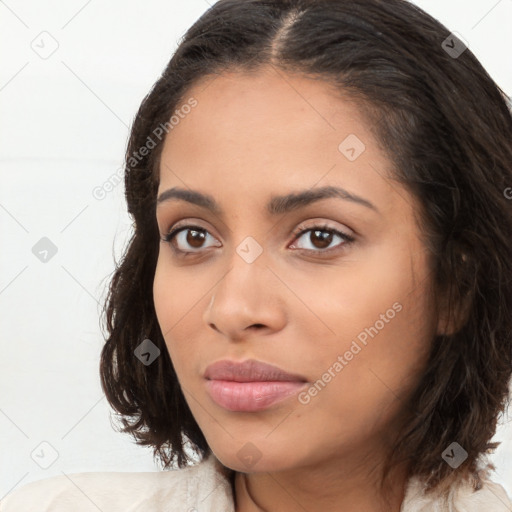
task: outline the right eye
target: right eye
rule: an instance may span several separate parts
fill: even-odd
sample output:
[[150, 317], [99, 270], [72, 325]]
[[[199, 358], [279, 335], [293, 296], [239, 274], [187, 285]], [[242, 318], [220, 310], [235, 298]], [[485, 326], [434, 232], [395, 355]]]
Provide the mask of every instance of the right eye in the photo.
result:
[[[208, 237], [213, 238], [206, 229], [200, 227], [198, 226], [188, 225], [186, 226], [182, 226], [175, 228], [162, 237], [162, 241], [170, 244], [174, 251], [179, 254], [184, 255], [200, 252], [200, 250], [205, 248], [203, 244]], [[197, 250], [187, 250], [187, 246], [192, 248]], [[221, 245], [213, 245], [218, 247]]]

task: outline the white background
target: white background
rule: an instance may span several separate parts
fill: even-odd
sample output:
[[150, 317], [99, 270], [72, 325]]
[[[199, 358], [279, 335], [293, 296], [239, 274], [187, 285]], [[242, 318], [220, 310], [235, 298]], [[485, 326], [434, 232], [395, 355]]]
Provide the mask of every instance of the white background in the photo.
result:
[[[170, 1], [107, 0], [29, 1], [17, 3], [13, 0], [0, 3], [0, 46], [3, 60], [0, 69], [0, 159], [1, 163], [0, 222], [2, 237], [0, 260], [1, 355], [0, 360], [0, 498], [15, 487], [57, 474], [90, 471], [158, 471], [149, 449], [135, 445], [130, 437], [113, 431], [108, 408], [99, 384], [98, 363], [103, 340], [99, 326], [100, 306], [105, 295], [105, 287], [114, 268], [113, 254], [119, 257], [132, 227], [125, 209], [122, 183], [100, 201], [91, 195], [94, 188], [105, 184], [121, 167], [130, 126], [138, 106], [167, 63], [185, 30], [210, 6], [204, 0]], [[416, 3], [466, 40], [489, 73], [508, 95], [512, 95], [512, 0], [421, 0]], [[512, 497], [512, 425], [501, 426], [495, 439], [503, 442], [493, 458], [498, 469], [495, 477]], [[38, 260], [31, 249], [42, 237], [49, 237], [58, 251], [46, 264]], [[56, 52], [44, 60], [32, 48], [43, 39], [46, 50], [58, 44]], [[55, 451], [59, 456], [46, 470], [36, 463], [49, 464]]]

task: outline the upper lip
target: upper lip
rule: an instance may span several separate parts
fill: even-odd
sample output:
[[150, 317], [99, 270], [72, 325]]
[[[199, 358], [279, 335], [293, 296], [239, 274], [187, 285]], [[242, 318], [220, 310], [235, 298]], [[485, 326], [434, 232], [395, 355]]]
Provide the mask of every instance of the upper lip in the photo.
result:
[[306, 382], [305, 378], [299, 375], [291, 374], [278, 367], [256, 360], [251, 359], [241, 362], [237, 362], [229, 360], [222, 360], [209, 365], [206, 369], [204, 377], [210, 380], [223, 380], [239, 382], [268, 381], [299, 381]]

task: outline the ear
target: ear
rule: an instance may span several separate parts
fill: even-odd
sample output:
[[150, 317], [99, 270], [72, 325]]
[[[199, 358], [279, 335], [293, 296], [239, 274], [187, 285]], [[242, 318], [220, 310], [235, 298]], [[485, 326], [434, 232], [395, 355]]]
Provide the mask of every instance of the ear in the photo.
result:
[[[469, 318], [471, 303], [472, 305], [471, 295], [467, 289], [463, 296], [458, 296], [457, 291], [452, 291], [452, 295], [450, 298], [450, 290], [445, 289], [439, 301], [438, 310], [437, 335], [441, 335], [450, 336], [455, 334], [461, 330], [467, 322]], [[462, 254], [461, 259], [463, 265], [467, 265], [468, 261], [466, 254]], [[457, 283], [457, 274], [453, 278], [453, 282]]]

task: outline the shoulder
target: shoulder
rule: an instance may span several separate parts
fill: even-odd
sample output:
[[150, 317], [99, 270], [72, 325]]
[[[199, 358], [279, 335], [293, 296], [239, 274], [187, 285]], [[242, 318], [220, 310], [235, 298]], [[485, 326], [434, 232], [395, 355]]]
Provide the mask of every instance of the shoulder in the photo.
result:
[[482, 487], [476, 491], [472, 486], [467, 484], [456, 489], [453, 494], [453, 502], [455, 512], [479, 512], [484, 510], [487, 512], [512, 512], [512, 502], [503, 487], [499, 484], [494, 482], [489, 479], [485, 479], [482, 483]]
[[408, 485], [403, 503], [400, 512], [480, 512], [512, 512], [512, 502], [503, 487], [487, 478], [481, 479], [481, 486], [477, 489], [468, 481], [461, 482], [450, 489], [449, 493], [442, 496], [435, 494], [426, 494], [422, 482], [416, 478], [412, 478]]
[[234, 510], [230, 484], [227, 474], [214, 456], [210, 456], [198, 464], [177, 470], [150, 472], [97, 472], [65, 474], [32, 482], [8, 494], [0, 503], [0, 512], [79, 512], [96, 512], [101, 509], [110, 512], [159, 511], [177, 509], [199, 508], [208, 505], [210, 510], [228, 511]]

